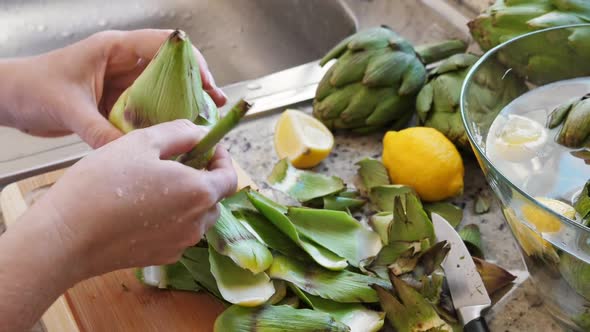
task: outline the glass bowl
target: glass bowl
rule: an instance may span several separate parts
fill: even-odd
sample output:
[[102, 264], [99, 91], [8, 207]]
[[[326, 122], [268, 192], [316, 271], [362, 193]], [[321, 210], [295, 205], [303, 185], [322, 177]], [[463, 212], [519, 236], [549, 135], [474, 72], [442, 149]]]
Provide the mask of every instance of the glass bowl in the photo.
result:
[[[580, 78], [588, 78], [589, 86], [582, 88], [590, 92], [590, 56], [583, 56], [590, 52], [590, 24], [577, 24], [536, 31], [511, 39], [485, 53], [471, 68], [463, 84], [460, 99], [461, 116], [473, 150], [486, 179], [500, 201], [505, 218], [519, 245], [531, 277], [548, 310], [562, 326], [578, 331], [590, 331], [590, 229], [576, 221], [578, 217], [568, 218], [555, 212], [542, 203], [538, 196], [533, 196], [529, 188], [555, 185], [557, 179], [577, 173], [560, 168], [560, 159], [550, 156], [539, 162], [537, 153], [528, 156], [519, 173], [510, 169], [493, 152], [493, 144], [488, 144], [488, 135], [497, 135], [492, 123], [498, 119], [502, 110], [525, 92], [546, 88], [548, 84], [559, 81]], [[566, 101], [557, 93], [543, 92], [546, 108], [543, 112], [550, 112], [549, 108]], [[586, 179], [565, 195], [550, 197], [571, 204], [584, 186]], [[523, 184], [520, 175], [530, 177], [529, 181]], [[532, 102], [520, 105], [539, 107]], [[556, 172], [546, 172], [550, 168]]]

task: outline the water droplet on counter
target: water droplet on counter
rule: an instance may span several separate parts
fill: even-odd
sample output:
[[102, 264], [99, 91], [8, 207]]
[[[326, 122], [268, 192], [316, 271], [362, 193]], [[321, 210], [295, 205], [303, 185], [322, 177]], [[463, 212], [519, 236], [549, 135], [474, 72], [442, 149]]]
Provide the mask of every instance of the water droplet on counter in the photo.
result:
[[186, 13], [184, 13], [182, 17], [183, 19], [188, 20], [192, 18], [192, 13], [188, 12]]
[[163, 195], [167, 195], [169, 192], [169, 188], [167, 187], [165, 187], [163, 191]]
[[116, 194], [118, 197], [122, 197], [123, 195], [123, 190], [120, 188], [116, 188]]
[[37, 31], [42, 32], [46, 31], [47, 30], [47, 26], [41, 24], [37, 26]]
[[252, 90], [256, 90], [261, 88], [262, 86], [258, 83], [252, 82], [254, 83], [249, 83], [246, 87], [248, 88], [246, 89]]
[[101, 27], [105, 27], [108, 23], [109, 22], [105, 19], [101, 19], [98, 21], [98, 25]]
[[64, 31], [60, 33], [61, 37], [68, 38], [72, 37], [74, 35], [73, 32], [68, 31]]
[[179, 218], [175, 221], [178, 223], [183, 223], [184, 219], [183, 221], [183, 218]]
[[145, 193], [142, 193], [140, 196], [140, 201], [144, 201], [145, 199]]
[[145, 227], [149, 226], [149, 222], [148, 221], [144, 221], [143, 226]]
[[154, 224], [154, 226], [157, 230], [160, 226], [160, 224]]
[[174, 10], [170, 10], [170, 13], [169, 11], [168, 15], [170, 18], [174, 18], [176, 16], [176, 12]]
[[131, 245], [136, 244], [137, 241], [133, 239], [131, 241], [130, 239], [130, 243], [133, 244]]
[[144, 212], [139, 212], [139, 216], [142, 217], [144, 214]]

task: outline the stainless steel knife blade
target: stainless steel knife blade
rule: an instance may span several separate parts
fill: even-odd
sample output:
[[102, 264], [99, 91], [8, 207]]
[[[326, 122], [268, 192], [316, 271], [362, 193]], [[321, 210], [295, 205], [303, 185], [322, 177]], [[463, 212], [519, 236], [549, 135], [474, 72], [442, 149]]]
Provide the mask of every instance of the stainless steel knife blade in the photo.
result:
[[432, 213], [432, 219], [437, 241], [447, 241], [450, 246], [450, 250], [442, 265], [452, 297], [453, 303], [461, 321], [465, 324], [473, 320], [481, 317], [481, 311], [491, 306], [491, 300], [488, 294], [481, 278], [467, 248], [457, 232], [446, 220], [436, 213]]

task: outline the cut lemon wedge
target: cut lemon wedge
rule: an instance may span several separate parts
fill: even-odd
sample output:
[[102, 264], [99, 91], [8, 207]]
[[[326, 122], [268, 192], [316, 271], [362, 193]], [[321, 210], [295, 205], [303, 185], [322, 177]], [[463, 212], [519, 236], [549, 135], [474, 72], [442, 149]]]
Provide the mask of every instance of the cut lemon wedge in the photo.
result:
[[287, 158], [295, 168], [310, 168], [316, 166], [330, 154], [334, 144], [334, 137], [328, 128], [318, 120], [300, 111], [291, 109], [287, 109], [280, 116], [275, 127], [274, 140], [275, 149], [280, 159]]

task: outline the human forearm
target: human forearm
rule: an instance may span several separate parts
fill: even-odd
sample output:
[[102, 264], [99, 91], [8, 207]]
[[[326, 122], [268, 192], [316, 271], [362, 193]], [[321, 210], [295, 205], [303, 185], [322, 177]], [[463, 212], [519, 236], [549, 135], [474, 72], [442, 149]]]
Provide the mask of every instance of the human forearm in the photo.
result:
[[0, 319], [3, 331], [24, 331], [31, 327], [51, 304], [64, 292], [75, 283], [82, 273], [73, 269], [77, 266], [75, 258], [71, 257], [69, 248], [65, 248], [49, 217], [33, 209], [28, 212], [0, 238]]

